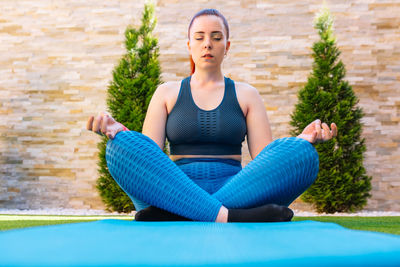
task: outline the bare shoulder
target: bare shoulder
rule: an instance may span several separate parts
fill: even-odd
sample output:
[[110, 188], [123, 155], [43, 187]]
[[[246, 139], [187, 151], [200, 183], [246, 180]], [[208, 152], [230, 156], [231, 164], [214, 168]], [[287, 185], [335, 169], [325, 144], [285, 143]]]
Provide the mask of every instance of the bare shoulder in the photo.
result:
[[246, 104], [250, 104], [256, 99], [261, 99], [260, 95], [257, 89], [254, 87], [246, 83], [242, 82], [236, 82], [235, 80], [235, 86], [237, 95], [239, 102], [242, 102]]
[[242, 82], [236, 82], [235, 80], [235, 86], [237, 98], [244, 115], [247, 116], [248, 112], [252, 106], [256, 103], [260, 103], [262, 101], [259, 93], [258, 90], [254, 87], [246, 83]]
[[170, 82], [166, 82], [159, 85], [156, 90], [157, 93], [163, 95], [168, 95], [172, 93], [177, 90], [179, 90], [180, 84], [180, 82], [178, 81], [168, 81]]
[[177, 82], [173, 81], [174, 82], [166, 82], [159, 85], [154, 93], [153, 98], [156, 98], [164, 100], [164, 102], [167, 102], [178, 95], [180, 86], [180, 82], [176, 81]]
[[160, 98], [162, 98], [166, 106], [168, 114], [169, 114], [176, 102], [177, 98], [178, 97], [181, 83], [181, 81], [171, 81], [162, 84], [158, 87], [156, 91]]

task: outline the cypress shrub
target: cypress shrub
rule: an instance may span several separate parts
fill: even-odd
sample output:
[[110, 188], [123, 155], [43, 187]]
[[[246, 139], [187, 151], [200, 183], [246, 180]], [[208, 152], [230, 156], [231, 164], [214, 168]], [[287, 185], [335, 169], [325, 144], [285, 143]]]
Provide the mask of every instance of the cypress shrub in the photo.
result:
[[319, 118], [323, 122], [331, 123], [335, 122], [338, 128], [338, 136], [329, 141], [315, 145], [320, 157], [320, 170], [315, 183], [300, 197], [304, 201], [313, 204], [317, 211], [329, 213], [340, 212], [351, 212], [362, 209], [370, 196], [371, 184], [371, 177], [367, 176], [363, 163], [363, 154], [366, 149], [363, 138], [361, 138], [362, 126], [360, 121], [363, 115], [362, 109], [356, 106], [358, 100], [348, 82], [344, 80], [345, 76], [345, 66], [339, 58], [340, 52], [336, 45], [333, 33], [333, 20], [329, 10], [325, 7], [315, 19], [314, 26], [320, 37], [313, 45], [313, 69], [306, 84], [298, 93], [298, 101], [292, 114], [290, 123], [294, 128], [290, 134], [297, 136], [310, 123]]
[[[113, 79], [108, 86], [107, 105], [109, 112], [115, 120], [121, 123], [131, 130], [141, 132], [148, 105], [155, 90], [161, 82], [160, 77], [160, 67], [158, 59], [159, 55], [158, 41], [152, 34], [156, 24], [154, 13], [154, 6], [146, 4], [142, 14], [141, 25], [139, 30], [129, 26], [125, 32], [125, 40], [126, 54], [120, 59], [119, 63], [113, 71]], [[97, 181], [97, 185], [100, 195], [108, 210], [120, 212], [129, 212], [135, 209], [131, 200], [115, 181], [110, 174], [108, 170], [105, 158], [105, 149], [108, 138], [104, 136], [102, 140], [98, 145], [99, 151], [99, 177]]]

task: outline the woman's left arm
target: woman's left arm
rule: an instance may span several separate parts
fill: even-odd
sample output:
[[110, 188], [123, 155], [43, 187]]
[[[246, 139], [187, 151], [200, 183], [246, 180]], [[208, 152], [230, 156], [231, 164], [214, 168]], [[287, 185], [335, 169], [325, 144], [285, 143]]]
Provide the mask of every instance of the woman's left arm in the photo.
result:
[[265, 146], [272, 142], [272, 136], [270, 124], [267, 115], [266, 111], [265, 106], [259, 93], [257, 89], [251, 86], [246, 84], [242, 84], [243, 100], [244, 98], [247, 108], [246, 120], [247, 130], [247, 139], [248, 147], [250, 154], [251, 158], [253, 159], [263, 150]]
[[[263, 101], [257, 89], [249, 85], [241, 83], [240, 85], [242, 98], [246, 104], [247, 110], [246, 118], [247, 130], [247, 142], [251, 158], [254, 159], [268, 144], [272, 142], [272, 132]], [[323, 123], [318, 119], [308, 125], [298, 137], [306, 140], [312, 143], [318, 143], [327, 141], [337, 136], [337, 127], [335, 123], [330, 124], [331, 128], [325, 123]]]

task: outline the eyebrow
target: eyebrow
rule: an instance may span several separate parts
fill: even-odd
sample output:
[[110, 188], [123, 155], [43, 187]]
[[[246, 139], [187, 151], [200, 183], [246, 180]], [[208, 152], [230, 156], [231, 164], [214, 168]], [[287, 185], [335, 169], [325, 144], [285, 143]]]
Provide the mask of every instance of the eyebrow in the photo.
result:
[[[210, 33], [212, 34], [216, 34], [217, 33], [222, 34], [222, 32], [220, 31], [214, 31]], [[193, 34], [203, 34], [206, 32], [200, 31], [196, 32]]]

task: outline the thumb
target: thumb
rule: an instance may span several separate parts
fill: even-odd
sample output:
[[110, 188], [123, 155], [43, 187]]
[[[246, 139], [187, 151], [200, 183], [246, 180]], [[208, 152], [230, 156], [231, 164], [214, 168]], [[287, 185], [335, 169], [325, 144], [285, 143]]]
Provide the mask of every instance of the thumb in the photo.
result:
[[311, 143], [314, 143], [316, 140], [317, 136], [317, 132], [315, 131], [313, 131], [311, 139]]
[[115, 133], [107, 133], [107, 137], [111, 139], [114, 139], [115, 135]]

